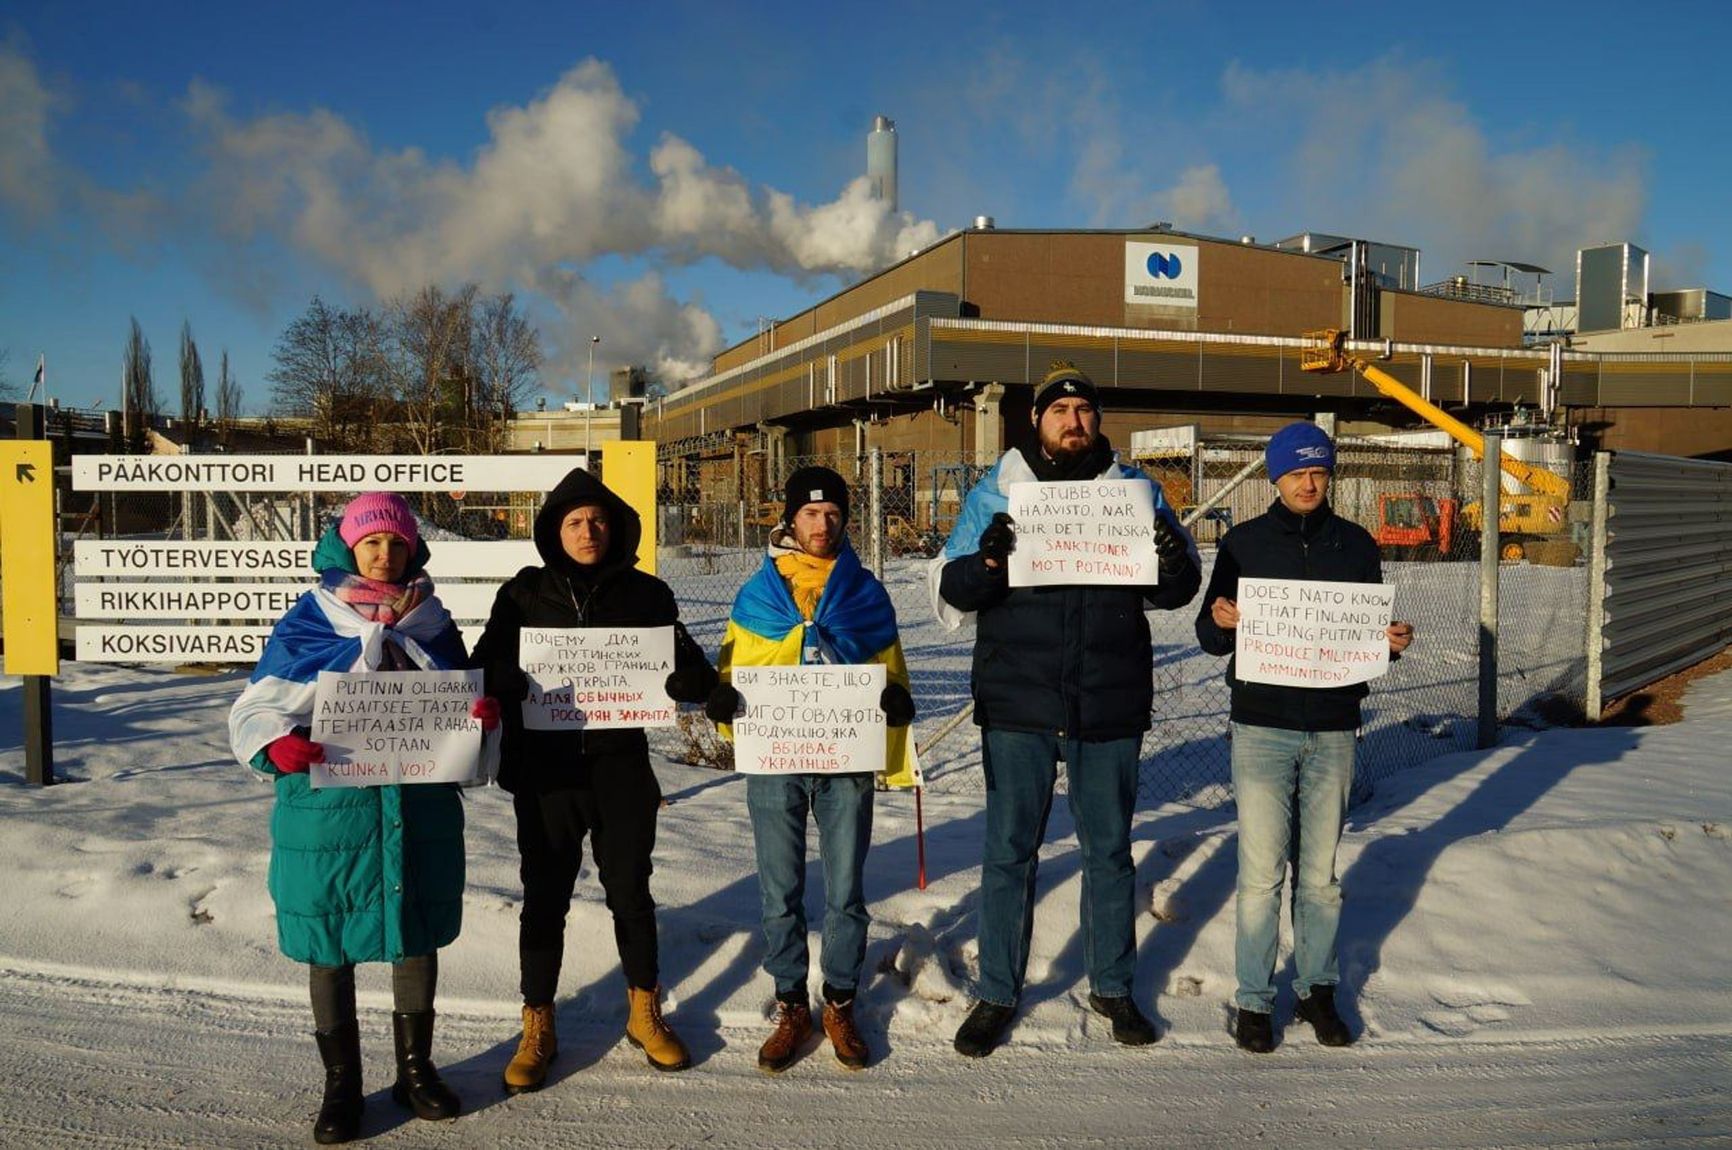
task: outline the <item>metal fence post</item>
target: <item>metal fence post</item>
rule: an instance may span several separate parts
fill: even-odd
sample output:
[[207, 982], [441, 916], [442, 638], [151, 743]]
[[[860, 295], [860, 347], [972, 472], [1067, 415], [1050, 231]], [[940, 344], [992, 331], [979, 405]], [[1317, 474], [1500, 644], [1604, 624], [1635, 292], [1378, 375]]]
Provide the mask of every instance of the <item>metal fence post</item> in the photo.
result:
[[1498, 725], [1498, 683], [1499, 537], [1502, 437], [1499, 431], [1487, 431], [1484, 436], [1481, 514], [1478, 728], [1477, 747], [1483, 749], [1496, 745]]
[[1590, 555], [1586, 637], [1586, 717], [1591, 723], [1601, 720], [1604, 700], [1602, 692], [1605, 607], [1611, 453], [1602, 451], [1594, 454], [1592, 532]]
[[869, 457], [869, 565], [874, 574], [883, 579], [885, 571], [884, 564], [883, 465], [883, 454], [880, 448], [872, 447]]

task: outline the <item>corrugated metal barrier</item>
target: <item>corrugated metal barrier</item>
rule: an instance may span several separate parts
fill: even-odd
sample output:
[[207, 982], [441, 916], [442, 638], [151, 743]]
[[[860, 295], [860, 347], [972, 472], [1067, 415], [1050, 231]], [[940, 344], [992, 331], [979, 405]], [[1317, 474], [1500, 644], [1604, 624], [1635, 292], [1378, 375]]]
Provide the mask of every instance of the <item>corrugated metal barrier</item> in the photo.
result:
[[1732, 642], [1732, 464], [1639, 453], [1599, 453], [1595, 459], [1595, 518], [1590, 585], [1588, 718], [1599, 720], [1604, 702], [1619, 697], [1712, 655]]

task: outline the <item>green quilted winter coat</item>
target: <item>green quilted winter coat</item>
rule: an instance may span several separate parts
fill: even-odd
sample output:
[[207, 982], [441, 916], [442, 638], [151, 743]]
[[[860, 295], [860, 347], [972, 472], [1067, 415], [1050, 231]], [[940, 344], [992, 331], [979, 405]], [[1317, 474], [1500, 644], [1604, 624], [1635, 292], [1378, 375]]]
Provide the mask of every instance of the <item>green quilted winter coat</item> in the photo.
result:
[[[431, 784], [312, 788], [307, 773], [279, 773], [261, 749], [248, 760], [252, 767], [275, 777], [275, 802], [270, 821], [272, 844], [268, 886], [275, 905], [280, 950], [292, 960], [329, 966], [372, 961], [394, 962], [431, 953], [453, 941], [460, 934], [465, 873], [464, 814], [459, 786]], [[352, 555], [333, 529], [321, 540], [314, 557], [315, 570], [355, 570]], [[462, 667], [465, 660], [461, 638], [453, 625], [435, 641], [422, 643], [443, 666]], [[294, 643], [293, 609], [273, 632], [270, 642]], [[278, 684], [256, 672], [247, 690], [268, 693]], [[426, 565], [427, 551], [423, 541], [404, 578], [412, 577]], [[304, 733], [311, 720], [310, 700], [305, 713], [286, 715]], [[302, 617], [318, 620], [316, 605]], [[260, 669], [272, 663], [268, 647]]]

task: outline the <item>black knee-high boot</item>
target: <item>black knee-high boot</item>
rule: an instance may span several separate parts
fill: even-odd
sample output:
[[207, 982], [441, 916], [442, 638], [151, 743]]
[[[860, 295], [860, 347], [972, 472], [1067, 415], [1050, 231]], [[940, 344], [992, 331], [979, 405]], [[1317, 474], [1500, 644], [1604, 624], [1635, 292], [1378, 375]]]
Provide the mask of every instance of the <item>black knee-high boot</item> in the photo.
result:
[[315, 1032], [314, 1036], [326, 1074], [323, 1101], [314, 1125], [314, 1141], [323, 1145], [349, 1142], [358, 1136], [364, 1103], [361, 1056], [357, 1022], [351, 1019], [326, 1032]]
[[447, 1120], [456, 1118], [461, 1112], [461, 1101], [443, 1082], [430, 1057], [435, 1015], [432, 1010], [411, 1013], [395, 1012], [393, 1016], [395, 1047], [398, 1076], [393, 1089], [393, 1098], [398, 1104], [410, 1107], [418, 1118], [428, 1120]]

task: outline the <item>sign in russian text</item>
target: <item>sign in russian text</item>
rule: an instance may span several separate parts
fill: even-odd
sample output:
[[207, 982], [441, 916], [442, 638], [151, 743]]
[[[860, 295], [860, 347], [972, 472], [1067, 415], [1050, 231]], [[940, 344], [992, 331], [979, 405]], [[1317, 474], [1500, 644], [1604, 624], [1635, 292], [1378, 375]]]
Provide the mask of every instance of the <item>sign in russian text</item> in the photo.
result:
[[73, 489], [80, 491], [133, 491], [336, 492], [353, 494], [369, 490], [498, 492], [551, 490], [572, 468], [575, 460], [567, 456], [532, 455], [518, 456], [265, 456], [81, 456], [72, 457]]
[[531, 695], [522, 702], [524, 726], [536, 730], [562, 730], [673, 726], [676, 720], [675, 704], [665, 691], [665, 680], [674, 667], [674, 627], [647, 628], [524, 628], [520, 631], [519, 664], [531, 682]]
[[473, 703], [483, 693], [481, 670], [366, 673], [319, 672], [310, 739], [324, 746], [325, 762], [312, 765], [309, 778], [313, 788], [373, 786], [386, 784], [465, 783], [475, 779], [480, 760], [482, 740], [481, 723], [469, 714]]
[[879, 700], [887, 680], [883, 665], [734, 666], [731, 681], [742, 697], [743, 713], [733, 720], [736, 772], [761, 774], [839, 774], [883, 771], [886, 758], [886, 719]]
[[1241, 682], [1303, 687], [1330, 687], [1369, 681], [1386, 673], [1389, 663], [1387, 628], [1392, 620], [1394, 592], [1392, 585], [1243, 578], [1238, 583], [1239, 624], [1236, 630], [1234, 673]]
[[1014, 587], [1078, 584], [1156, 585], [1158, 578], [1158, 562], [1153, 529], [1155, 512], [1152, 486], [1143, 480], [1103, 479], [1059, 482], [1020, 482], [1010, 484], [1008, 510], [1014, 521], [1016, 545], [1009, 558], [1009, 583]]
[[[314, 543], [288, 542], [145, 541], [79, 540], [74, 543], [75, 572], [79, 578], [106, 576], [139, 578], [156, 577], [310, 578]], [[434, 541], [430, 543], [427, 573], [437, 581], [446, 577], [507, 579], [523, 567], [542, 562], [532, 541]]]

